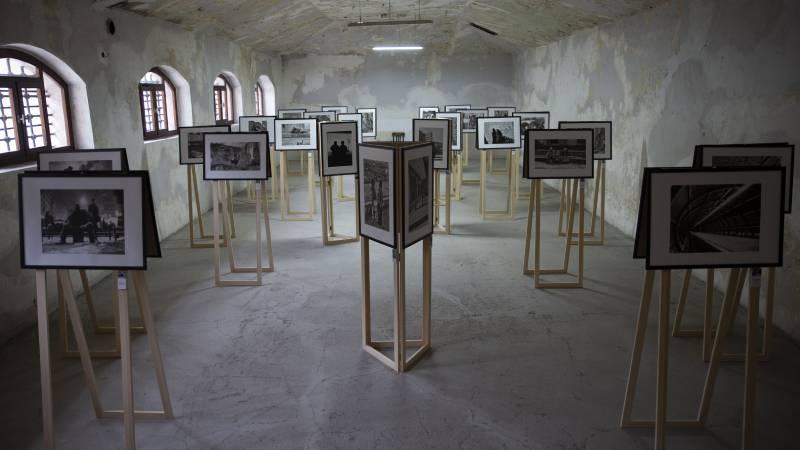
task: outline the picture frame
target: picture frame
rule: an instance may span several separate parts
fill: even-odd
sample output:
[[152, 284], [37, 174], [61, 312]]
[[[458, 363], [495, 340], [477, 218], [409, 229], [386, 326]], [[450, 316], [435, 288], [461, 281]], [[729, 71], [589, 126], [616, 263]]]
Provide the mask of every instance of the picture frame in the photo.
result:
[[466, 133], [477, 133], [477, 119], [481, 117], [487, 117], [488, 111], [484, 109], [471, 109], [467, 110], [461, 110], [463, 118], [462, 131]]
[[517, 149], [522, 147], [520, 131], [521, 122], [519, 117], [511, 116], [506, 117], [482, 117], [477, 119], [478, 128], [477, 132], [476, 145], [479, 150], [513, 149]]
[[780, 267], [783, 261], [784, 187], [786, 172], [785, 167], [743, 168], [662, 168], [648, 171], [649, 205], [662, 205], [649, 210], [646, 268], [650, 270], [705, 268], [760, 267]]
[[522, 139], [525, 140], [527, 129], [550, 129], [550, 115], [549, 111], [524, 111], [522, 112], [515, 112], [513, 116], [519, 116], [521, 121], [521, 131]]
[[275, 150], [280, 151], [307, 150], [316, 150], [318, 128], [316, 119], [310, 119], [303, 118], [299, 119], [276, 119], [275, 124]]
[[269, 144], [274, 144], [274, 123], [277, 116], [239, 116], [239, 132], [268, 132]]
[[786, 184], [784, 188], [784, 212], [788, 214], [792, 213], [795, 152], [795, 146], [787, 143], [768, 143], [764, 144], [740, 144], [718, 145], [699, 145], [695, 147], [694, 162], [694, 167], [765, 167], [780, 166], [786, 168]]
[[362, 115], [359, 113], [348, 113], [344, 114], [337, 114], [337, 121], [343, 122], [350, 121], [357, 121], [358, 137], [358, 142], [359, 144], [363, 142], [362, 125]]
[[322, 106], [320, 111], [331, 111], [335, 112], [338, 117], [338, 114], [344, 114], [348, 113], [348, 106]]
[[179, 143], [179, 161], [180, 165], [199, 164], [203, 164], [203, 139], [202, 134], [208, 132], [220, 133], [223, 132], [231, 132], [231, 125], [203, 125], [199, 126], [178, 127]]
[[462, 151], [462, 134], [461, 130], [462, 124], [462, 113], [458, 111], [454, 112], [441, 112], [436, 114], [436, 118], [443, 119], [447, 119], [451, 121], [451, 151]]
[[84, 269], [145, 270], [147, 266], [145, 242], [145, 223], [144, 204], [146, 171], [112, 172], [57, 172], [43, 171], [18, 174], [20, 245], [20, 267], [27, 269]]
[[292, 109], [279, 109], [277, 112], [277, 119], [296, 119], [303, 118], [303, 114], [306, 112], [306, 108], [296, 108]]
[[470, 110], [472, 105], [468, 105], [464, 104], [465, 105], [445, 105], [444, 110], [444, 112], [453, 112], [465, 110]]
[[322, 176], [354, 175], [358, 173], [358, 123], [354, 121], [341, 121], [339, 122], [329, 122], [321, 123], [319, 135], [320, 142], [319, 149], [320, 162], [319, 166]]
[[310, 119], [315, 119], [319, 122], [336, 122], [336, 111], [308, 111], [303, 114], [303, 118]]
[[369, 107], [367, 108], [358, 108], [356, 112], [362, 114], [362, 137], [377, 137], [377, 108], [373, 107]]
[[613, 148], [613, 125], [611, 121], [559, 121], [559, 129], [581, 129], [590, 128], [594, 130], [594, 160], [611, 160]]
[[358, 152], [359, 182], [359, 235], [395, 249], [397, 244], [396, 233], [395, 200], [395, 148], [390, 146], [368, 143], [359, 145]]
[[593, 153], [593, 129], [528, 129], [523, 158], [523, 177], [530, 179], [584, 179], [593, 178], [594, 174]]
[[433, 170], [449, 170], [449, 153], [452, 146], [451, 139], [452, 133], [450, 119], [412, 119], [412, 142], [426, 143], [431, 142], [433, 151]]
[[649, 202], [650, 190], [649, 183], [650, 177], [649, 172], [662, 169], [658, 167], [645, 167], [643, 173], [640, 193], [636, 227], [634, 235], [634, 244], [633, 259], [646, 259], [647, 255], [647, 241], [649, 238], [649, 233], [650, 207]]
[[268, 137], [266, 132], [238, 132], [234, 133], [204, 133], [204, 149], [203, 180], [249, 180], [256, 181], [267, 180], [271, 175]]
[[424, 107], [419, 107], [419, 111], [418, 118], [423, 119], [430, 119], [434, 118], [439, 111], [439, 106], [422, 106]]
[[129, 171], [126, 148], [110, 148], [108, 149], [55, 150], [37, 153], [37, 171], [76, 172], [89, 171]]
[[418, 145], [405, 148], [401, 151], [402, 159], [403, 193], [403, 248], [409, 247], [433, 234], [434, 230], [433, 220], [434, 210], [434, 177], [432, 164], [433, 158], [433, 146], [430, 142], [425, 145]]
[[497, 106], [493, 107], [487, 107], [487, 117], [508, 117], [513, 116], [516, 111], [516, 107], [502, 106]]

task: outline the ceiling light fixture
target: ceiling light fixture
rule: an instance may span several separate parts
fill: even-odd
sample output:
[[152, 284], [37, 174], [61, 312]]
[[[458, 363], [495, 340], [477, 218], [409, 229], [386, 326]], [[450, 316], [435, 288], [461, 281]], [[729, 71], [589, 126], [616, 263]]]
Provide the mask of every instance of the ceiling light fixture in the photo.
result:
[[485, 27], [484, 27], [473, 22], [468, 23], [473, 27], [491, 35], [496, 36], [498, 35], [498, 33]]
[[379, 26], [388, 25], [410, 25], [433, 24], [432, 20], [421, 18], [421, 2], [418, 0], [418, 9], [415, 19], [404, 19], [392, 20], [392, 11], [391, 0], [388, 1], [388, 13], [382, 16], [389, 18], [386, 20], [380, 20], [364, 21], [361, 1], [358, 2], [359, 14], [359, 19], [355, 22], [351, 22], [346, 25], [349, 27]]
[[414, 45], [415, 46], [377, 46], [373, 47], [373, 51], [416, 51], [423, 50], [423, 47]]

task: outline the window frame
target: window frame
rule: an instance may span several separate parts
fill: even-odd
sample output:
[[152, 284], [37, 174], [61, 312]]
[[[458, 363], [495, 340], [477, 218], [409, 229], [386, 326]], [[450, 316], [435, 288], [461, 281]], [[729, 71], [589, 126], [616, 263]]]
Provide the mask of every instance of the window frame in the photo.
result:
[[[223, 74], [219, 74], [215, 79], [218, 78], [223, 79], [224, 85], [220, 86], [213, 84], [212, 97], [214, 117], [216, 125], [234, 125], [234, 117], [233, 90], [227, 77]], [[223, 109], [218, 99], [224, 96], [225, 107]]]
[[[138, 82], [138, 85], [141, 123], [144, 141], [150, 141], [178, 135], [177, 122], [174, 129], [170, 129], [169, 112], [165, 109], [170, 107], [166, 90], [167, 86], [173, 91], [172, 106], [176, 123], [178, 118], [177, 99], [177, 91], [174, 85], [161, 69], [154, 67], [146, 72], [145, 75], [151, 72], [161, 77], [163, 82], [159, 84]], [[154, 131], [147, 131], [146, 122], [144, 91], [150, 91], [150, 109], [153, 115], [152, 119], [154, 127]], [[157, 110], [157, 93], [163, 94], [164, 108], [164, 122], [167, 129], [160, 129]]]
[[[9, 58], [20, 60], [36, 67], [40, 73], [37, 77], [4, 75], [0, 75], [0, 87], [10, 88], [11, 93], [12, 109], [16, 126], [15, 134], [18, 150], [0, 154], [0, 168], [13, 166], [36, 161], [39, 152], [54, 150], [65, 150], [74, 148], [73, 139], [74, 135], [71, 111], [71, 93], [69, 87], [59, 75], [44, 63], [34, 56], [19, 50], [4, 48], [0, 48], [0, 59]], [[50, 131], [49, 106], [44, 85], [44, 74], [46, 74], [63, 89], [63, 98], [65, 110], [64, 119], [65, 132], [68, 145], [59, 147], [52, 147]], [[22, 90], [27, 88], [37, 89], [41, 97], [39, 105], [43, 114], [42, 126], [43, 134], [46, 138], [46, 145], [29, 148], [27, 128], [24, 117], [21, 113], [23, 110]]]
[[256, 115], [264, 116], [264, 99], [263, 90], [260, 84], [256, 82], [255, 86], [255, 90], [256, 104], [255, 102]]

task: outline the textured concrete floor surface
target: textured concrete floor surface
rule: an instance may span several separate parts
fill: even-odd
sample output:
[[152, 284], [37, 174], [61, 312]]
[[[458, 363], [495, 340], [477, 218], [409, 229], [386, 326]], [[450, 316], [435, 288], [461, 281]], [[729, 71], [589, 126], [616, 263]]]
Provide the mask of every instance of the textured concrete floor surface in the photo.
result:
[[[277, 202], [270, 204], [276, 272], [265, 276], [263, 287], [213, 288], [212, 250], [189, 249], [186, 229], [164, 241], [164, 259], [152, 261], [147, 274], [175, 415], [173, 420], [139, 420], [136, 426], [137, 443], [141, 449], [489, 449], [512, 448], [551, 449], [652, 449], [652, 430], [618, 428], [644, 263], [631, 259], [631, 240], [609, 226], [606, 247], [587, 247], [585, 290], [539, 290], [521, 272], [527, 200], [518, 201], [513, 221], [482, 221], [477, 212], [478, 187], [466, 186], [463, 201], [453, 203], [453, 235], [433, 237], [432, 352], [407, 374], [395, 374], [360, 349], [360, 244], [322, 247], [318, 214], [314, 222], [281, 222]], [[42, 448], [36, 330], [29, 330], [0, 348], [0, 448], [7, 449]], [[777, 332], [770, 361], [759, 365], [755, 430], [757, 449], [797, 449], [796, 417], [800, 417], [800, 349]], [[121, 419], [95, 419], [78, 360], [63, 359], [56, 348], [56, 323], [52, 323], [56, 438], [58, 449], [121, 449]], [[726, 363], [721, 370], [707, 426], [697, 431], [668, 430], [667, 448], [694, 449], [738, 448], [740, 435], [743, 365]], [[669, 415], [677, 419], [695, 416], [705, 372], [699, 339], [671, 339]], [[392, 255], [386, 247], [372, 244], [372, 264], [374, 335], [391, 336]], [[133, 337], [136, 405], [143, 410], [161, 407], [146, 337]], [[655, 380], [655, 306], [652, 311], [634, 415], [652, 418]], [[555, 234], [559, 195], [548, 189], [543, 206], [543, 253], [546, 265], [558, 265], [563, 243]], [[420, 325], [421, 244], [408, 251], [408, 334], [413, 337]], [[254, 207], [241, 197], [236, 202], [237, 257], [242, 265], [254, 260]], [[105, 407], [114, 408], [121, 404], [119, 360], [101, 360], [94, 363]], [[684, 323], [699, 324], [703, 286], [694, 281]], [[336, 202], [337, 230], [353, 233], [353, 202]], [[110, 321], [110, 283], [108, 278], [94, 289], [100, 315]], [[490, 192], [491, 209], [502, 201], [502, 177], [494, 176]], [[304, 204], [303, 178], [292, 179], [296, 208]], [[742, 313], [728, 347], [742, 349]], [[89, 335], [93, 348], [113, 345], [109, 337]], [[673, 290], [676, 296], [681, 279], [676, 273]]]

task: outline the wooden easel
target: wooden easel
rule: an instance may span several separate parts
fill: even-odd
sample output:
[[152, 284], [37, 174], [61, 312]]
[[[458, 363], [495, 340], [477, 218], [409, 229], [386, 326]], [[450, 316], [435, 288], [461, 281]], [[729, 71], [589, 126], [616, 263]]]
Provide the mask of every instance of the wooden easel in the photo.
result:
[[314, 182], [314, 175], [313, 170], [314, 166], [313, 157], [313, 151], [308, 151], [307, 157], [308, 161], [307, 179], [308, 185], [308, 211], [292, 211], [290, 204], [290, 194], [289, 181], [287, 171], [287, 151], [280, 151], [280, 163], [281, 185], [280, 193], [281, 211], [281, 220], [286, 221], [312, 221], [315, 209]]
[[512, 164], [512, 157], [513, 151], [507, 153], [505, 159], [506, 163], [506, 168], [496, 169], [494, 167], [494, 154], [490, 154], [487, 158], [488, 158], [488, 173], [496, 175], [498, 174], [502, 175], [509, 171], [510, 167]]
[[[637, 322], [620, 425], [622, 427], [655, 427], [655, 449], [665, 449], [665, 426], [688, 428], [700, 428], [705, 425], [716, 380], [723, 353], [721, 344], [731, 325], [731, 318], [738, 304], [736, 292], [736, 287], [744, 269], [732, 269], [730, 275], [718, 322], [718, 330], [714, 337], [710, 363], [707, 372], [702, 395], [696, 419], [667, 420], [666, 415], [667, 408], [669, 321], [671, 274], [670, 270], [662, 270], [661, 275], [658, 324], [657, 382], [656, 389], [656, 413], [655, 420], [632, 420], [631, 415], [635, 397], [647, 323], [652, 295], [655, 270], [646, 272]], [[751, 269], [746, 337], [744, 397], [742, 436], [742, 449], [752, 449], [752, 423], [755, 398], [755, 373], [758, 356], [756, 350], [756, 342], [761, 269]]]
[[298, 171], [294, 172], [289, 171], [288, 164], [288, 156], [285, 160], [281, 158], [281, 166], [283, 166], [286, 160], [286, 172], [281, 172], [290, 175], [298, 175], [302, 176], [306, 170], [306, 166], [305, 162], [306, 162], [301, 153], [300, 154], [298, 160], [300, 166]]
[[[362, 349], [393, 370], [400, 372], [406, 372], [431, 349], [431, 258], [432, 236], [423, 239], [423, 270], [422, 331], [420, 339], [407, 339], [406, 335], [405, 292], [405, 249], [401, 248], [393, 250], [394, 268], [394, 335], [393, 340], [373, 340], [371, 329], [371, 304], [370, 281], [369, 239], [365, 238], [361, 240], [362, 278]], [[419, 347], [410, 357], [406, 357], [406, 346], [414, 346]], [[393, 357], [389, 358], [380, 350], [393, 348]], [[398, 242], [402, 242], [400, 234], [398, 232]]]
[[[534, 287], [539, 288], [583, 288], [584, 250], [584, 236], [583, 232], [584, 220], [584, 203], [585, 193], [583, 180], [574, 179], [568, 217], [568, 233], [566, 237], [563, 267], [559, 268], [541, 269], [541, 224], [542, 184], [540, 179], [531, 180], [531, 195], [529, 204], [523, 262], [523, 274], [534, 274]], [[541, 282], [541, 275], [569, 275], [570, 250], [572, 246], [573, 233], [576, 211], [579, 217], [578, 224], [578, 271], [575, 282]], [[534, 268], [530, 269], [529, 263], [531, 242], [531, 228], [534, 209], [535, 211], [535, 235]], [[576, 203], [578, 192], [580, 197], [578, 205]]]
[[[190, 248], [212, 248], [213, 243], [209, 242], [200, 242], [200, 239], [207, 240], [212, 239], [212, 235], [205, 235], [204, 225], [202, 217], [202, 209], [200, 203], [198, 184], [194, 165], [187, 165], [187, 182], [189, 221]], [[195, 209], [196, 207], [197, 219], [199, 228], [199, 235], [197, 238], [194, 231]], [[228, 211], [231, 219], [230, 222], [234, 226], [232, 210]], [[235, 238], [235, 229], [232, 229], [231, 238]], [[230, 195], [230, 186], [228, 183], [226, 192]], [[223, 241], [222, 245], [227, 247], [227, 241]]]
[[[434, 232], [450, 234], [451, 228], [451, 197], [450, 193], [451, 189], [451, 173], [448, 171], [434, 170], [434, 213], [433, 218]], [[441, 191], [441, 176], [444, 172], [445, 180], [445, 190], [443, 194]], [[445, 208], [445, 217], [444, 224], [441, 223], [441, 208]]]
[[[323, 245], [334, 245], [355, 242], [359, 240], [358, 232], [355, 236], [350, 236], [338, 234], [334, 231], [334, 213], [333, 190], [333, 177], [322, 177], [320, 189], [322, 235]], [[360, 215], [360, 208], [356, 204], [355, 213], [355, 219], [356, 229], [358, 231]], [[355, 181], [356, 197], [358, 194], [358, 175], [355, 175]]]
[[[236, 265], [233, 245], [228, 246], [229, 273], [256, 273], [256, 280], [221, 280], [221, 255], [219, 234], [220, 234], [220, 217], [218, 206], [218, 197], [220, 196], [221, 182], [215, 182], [212, 188], [214, 204], [213, 213], [214, 249], [214, 279], [216, 287], [231, 286], [262, 286], [262, 272], [274, 272], [274, 267], [268, 209], [262, 195], [266, 185], [265, 181], [259, 181], [259, 188], [256, 193], [256, 267], [240, 267]], [[261, 232], [262, 220], [262, 206], [263, 208], [263, 220], [266, 233], [268, 264], [267, 268], [263, 266], [261, 254], [262, 246]], [[226, 200], [222, 195], [223, 210], [227, 209]], [[229, 226], [223, 227], [227, 239]], [[223, 214], [223, 221], [229, 220], [228, 214]]]
[[[148, 418], [173, 418], [173, 413], [165, 376], [162, 359], [145, 279], [142, 271], [131, 272], [143, 321], [147, 330], [148, 340], [153, 359], [163, 410], [159, 411], [138, 411], [134, 409], [132, 369], [126, 273], [120, 271], [115, 290], [119, 313], [117, 326], [120, 336], [120, 352], [122, 368], [122, 380], [123, 408], [119, 410], [104, 410], [98, 391], [96, 378], [86, 340], [84, 335], [71, 281], [66, 270], [57, 270], [56, 273], [63, 290], [64, 303], [71, 319], [85, 379], [96, 417], [123, 417], [125, 449], [130, 450], [135, 449], [135, 417]], [[42, 405], [44, 440], [46, 449], [54, 449], [52, 375], [50, 363], [48, 320], [46, 301], [46, 270], [36, 270], [36, 301], [40, 356], [40, 370], [42, 389]]]
[[510, 164], [511, 154], [512, 150], [504, 150], [508, 155], [509, 163], [506, 168], [507, 182], [507, 189], [506, 208], [503, 210], [487, 210], [486, 205], [486, 193], [488, 181], [487, 170], [487, 152], [491, 152], [494, 150], [480, 150], [480, 178], [479, 182], [480, 188], [479, 209], [482, 219], [486, 220], [488, 219], [509, 220], [513, 219], [514, 205], [513, 199], [512, 172], [512, 165]]
[[[108, 326], [102, 326], [98, 323], [91, 290], [86, 271], [82, 269], [78, 269], [84, 296], [86, 300], [90, 323], [95, 334], [115, 334], [114, 342], [116, 347], [112, 350], [90, 350], [89, 354], [91, 358], [103, 359], [115, 359], [120, 357], [120, 337], [118, 328], [114, 325]], [[69, 349], [69, 330], [70, 320], [66, 305], [64, 298], [64, 288], [59, 277], [57, 283], [59, 312], [58, 316], [59, 320], [59, 332], [62, 350], [64, 357], [71, 358], [76, 358], [80, 357], [80, 352]], [[118, 322], [118, 315], [116, 295], [116, 290], [112, 290], [112, 303], [113, 313], [115, 318], [114, 323]], [[138, 326], [130, 325], [131, 332], [135, 334], [146, 334], [146, 328], [141, 325]]]
[[[341, 202], [354, 201], [355, 196], [349, 196], [345, 194], [344, 187], [344, 176], [337, 176], [337, 193], [336, 200]], [[358, 184], [356, 179], [356, 190]]]
[[[600, 235], [599, 239], [589, 240], [585, 241], [584, 245], [604, 245], [605, 235], [605, 196], [606, 177], [605, 160], [597, 160], [595, 183], [593, 197], [593, 203], [590, 227], [588, 232], [585, 231], [585, 236], [595, 236], [597, 218], [598, 202], [600, 203], [600, 214], [599, 218], [600, 226]], [[570, 195], [569, 191], [570, 186], [562, 182], [560, 209], [559, 212], [559, 235], [562, 236], [566, 235], [566, 231], [562, 229], [563, 219], [566, 210], [565, 208], [566, 200]]]
[[[706, 269], [706, 292], [704, 304], [704, 320], [702, 329], [682, 329], [681, 324], [688, 295], [689, 284], [692, 277], [692, 269], [685, 269], [683, 283], [673, 324], [672, 337], [703, 337], [703, 361], [708, 362], [710, 358], [711, 343], [716, 330], [713, 325], [711, 316], [713, 307], [715, 269]], [[758, 355], [759, 361], [767, 361], [769, 357], [769, 343], [771, 339], [774, 305], [775, 277], [775, 268], [771, 267], [766, 270], [768, 277], [761, 351]], [[738, 280], [734, 288], [735, 301], [737, 305], [741, 302], [745, 278], [745, 273], [740, 271]], [[724, 353], [721, 358], [726, 362], [742, 362], [745, 358], [744, 353]], [[731, 318], [731, 327], [735, 321], [736, 311]]]

